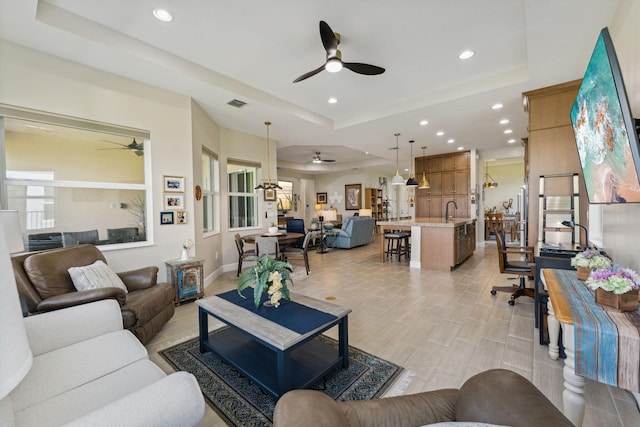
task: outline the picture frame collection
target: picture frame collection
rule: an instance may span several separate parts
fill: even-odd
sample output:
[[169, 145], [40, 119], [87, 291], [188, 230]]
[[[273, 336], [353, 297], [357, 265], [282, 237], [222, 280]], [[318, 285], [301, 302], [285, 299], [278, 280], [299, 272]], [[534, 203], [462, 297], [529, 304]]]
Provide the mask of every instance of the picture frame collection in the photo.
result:
[[160, 225], [187, 224], [187, 212], [185, 209], [185, 178], [182, 176], [163, 175], [163, 200], [162, 205], [164, 210], [160, 212]]

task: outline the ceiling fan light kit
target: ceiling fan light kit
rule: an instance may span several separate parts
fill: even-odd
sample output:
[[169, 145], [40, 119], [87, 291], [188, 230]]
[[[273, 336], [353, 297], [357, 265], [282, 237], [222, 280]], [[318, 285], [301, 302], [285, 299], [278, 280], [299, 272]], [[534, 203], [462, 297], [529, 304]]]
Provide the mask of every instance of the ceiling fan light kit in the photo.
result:
[[341, 52], [338, 48], [340, 41], [340, 34], [334, 32], [325, 21], [320, 21], [319, 26], [321, 39], [326, 52], [326, 57], [325, 64], [296, 78], [293, 83], [299, 82], [315, 75], [324, 70], [333, 73], [339, 72], [344, 67], [356, 73], [366, 75], [378, 75], [385, 72], [384, 68], [369, 64], [359, 63], [343, 62]]

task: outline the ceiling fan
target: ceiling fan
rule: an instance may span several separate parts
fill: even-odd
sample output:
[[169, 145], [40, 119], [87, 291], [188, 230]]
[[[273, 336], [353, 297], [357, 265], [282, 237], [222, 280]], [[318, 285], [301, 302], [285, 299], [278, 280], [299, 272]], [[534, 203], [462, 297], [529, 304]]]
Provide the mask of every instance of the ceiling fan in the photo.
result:
[[314, 163], [318, 164], [323, 163], [331, 163], [336, 161], [332, 159], [322, 159], [320, 156], [321, 153], [316, 151], [311, 162]]
[[326, 62], [321, 66], [296, 78], [293, 83], [299, 82], [313, 76], [321, 71], [325, 69], [329, 72], [339, 72], [343, 67], [359, 74], [370, 75], [376, 75], [384, 73], [385, 69], [377, 66], [361, 63], [347, 62], [343, 62], [341, 52], [338, 48], [340, 41], [340, 35], [332, 30], [326, 22], [320, 21], [319, 26], [321, 39], [326, 52]]
[[113, 144], [121, 146], [121, 148], [102, 148], [98, 150], [105, 150], [124, 149], [132, 151], [138, 156], [142, 156], [143, 154], [144, 147], [142, 143], [138, 143], [134, 137], [132, 143], [128, 144], [124, 144], [116, 142], [106, 140], [102, 140], [102, 141]]

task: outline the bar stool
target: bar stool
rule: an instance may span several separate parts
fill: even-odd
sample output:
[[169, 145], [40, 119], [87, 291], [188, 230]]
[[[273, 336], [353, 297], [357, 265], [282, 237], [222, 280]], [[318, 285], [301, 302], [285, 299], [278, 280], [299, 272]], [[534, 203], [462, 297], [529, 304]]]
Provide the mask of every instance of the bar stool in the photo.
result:
[[384, 238], [387, 243], [385, 253], [386, 257], [392, 257], [396, 255], [399, 262], [403, 254], [408, 261], [410, 257], [409, 241], [410, 233], [402, 231], [394, 230], [385, 233]]

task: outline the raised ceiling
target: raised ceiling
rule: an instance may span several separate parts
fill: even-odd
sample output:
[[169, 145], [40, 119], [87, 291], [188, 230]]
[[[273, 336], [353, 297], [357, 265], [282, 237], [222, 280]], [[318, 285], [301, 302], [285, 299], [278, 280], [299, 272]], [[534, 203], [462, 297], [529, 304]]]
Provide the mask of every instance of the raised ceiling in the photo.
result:
[[[136, 0], [0, 0], [0, 37], [5, 40], [192, 97], [222, 127], [264, 136], [264, 120], [271, 120], [270, 137], [278, 142], [278, 167], [315, 173], [371, 167], [394, 173], [396, 157], [394, 132], [400, 132], [400, 160], [409, 167], [409, 140], [415, 140], [414, 155], [421, 155], [421, 145], [429, 146], [427, 154], [440, 154], [458, 149], [495, 150], [508, 147], [507, 140], [527, 137], [527, 118], [522, 106], [521, 92], [581, 78], [600, 29], [611, 24], [624, 3], [617, 0], [405, 0], [391, 2], [364, 0], [337, 1], [261, 0]], [[379, 76], [363, 76], [345, 69], [335, 74], [324, 71], [300, 83], [291, 83], [296, 77], [321, 65], [326, 60], [317, 25], [322, 19], [341, 35], [340, 48], [345, 61], [375, 64], [387, 70]], [[153, 18], [153, 8], [165, 7], [174, 17], [168, 24]], [[318, 165], [310, 163], [316, 150], [337, 161]], [[457, 57], [466, 48], [476, 53], [464, 62]], [[240, 109], [226, 104], [235, 98], [247, 103]], [[490, 108], [495, 102], [505, 106], [499, 111]], [[333, 105], [326, 101], [332, 96], [339, 101]], [[509, 124], [499, 125], [500, 119], [509, 119]], [[429, 120], [426, 126], [419, 125], [420, 120]], [[513, 133], [503, 134], [508, 127]]]

